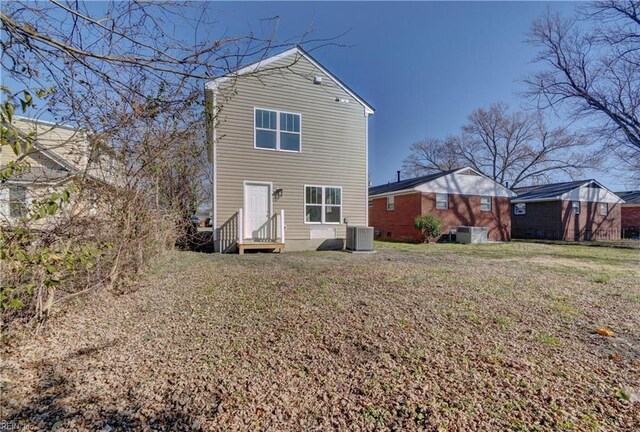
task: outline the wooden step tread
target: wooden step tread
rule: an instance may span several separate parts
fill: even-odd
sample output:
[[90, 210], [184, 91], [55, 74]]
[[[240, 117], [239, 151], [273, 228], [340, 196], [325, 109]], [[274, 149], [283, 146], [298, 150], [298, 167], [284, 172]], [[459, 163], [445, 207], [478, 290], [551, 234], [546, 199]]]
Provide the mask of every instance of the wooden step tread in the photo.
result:
[[239, 255], [243, 255], [245, 250], [268, 249], [276, 250], [280, 253], [284, 253], [285, 244], [277, 242], [245, 242], [237, 244]]

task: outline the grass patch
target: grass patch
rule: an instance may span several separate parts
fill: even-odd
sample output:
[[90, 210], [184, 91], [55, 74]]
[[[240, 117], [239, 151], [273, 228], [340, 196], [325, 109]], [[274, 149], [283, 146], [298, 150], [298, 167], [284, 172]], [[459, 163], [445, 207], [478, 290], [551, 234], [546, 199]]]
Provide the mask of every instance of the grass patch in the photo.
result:
[[511, 321], [509, 317], [503, 315], [499, 315], [494, 318], [494, 323], [497, 325], [502, 327], [506, 327], [510, 325]]
[[595, 283], [602, 284], [610, 284], [612, 279], [610, 275], [606, 273], [602, 273], [595, 276], [591, 278], [591, 281]]
[[561, 341], [557, 338], [553, 336], [549, 335], [540, 335], [539, 337], [538, 335], [538, 340], [542, 343], [549, 346], [557, 346], [561, 345]]
[[[633, 366], [639, 355], [640, 256], [635, 250], [523, 243], [475, 245], [377, 243], [377, 254], [363, 255], [328, 252], [230, 255], [172, 252], [156, 263], [133, 294], [96, 296], [95, 302], [51, 319], [52, 332], [1, 353], [7, 364], [3, 400], [15, 400], [2, 414], [30, 430], [48, 430], [58, 422], [62, 430], [94, 430], [104, 428], [106, 415], [119, 421], [109, 425], [114, 428], [172, 430], [333, 430], [340, 427], [356, 430], [488, 430], [619, 429], [619, 425], [640, 430], [637, 416], [620, 390], [627, 383], [640, 382], [640, 371]], [[592, 332], [603, 322], [615, 330], [615, 338], [605, 338]], [[611, 360], [612, 343], [620, 360]], [[130, 406], [145, 415], [132, 416]]]

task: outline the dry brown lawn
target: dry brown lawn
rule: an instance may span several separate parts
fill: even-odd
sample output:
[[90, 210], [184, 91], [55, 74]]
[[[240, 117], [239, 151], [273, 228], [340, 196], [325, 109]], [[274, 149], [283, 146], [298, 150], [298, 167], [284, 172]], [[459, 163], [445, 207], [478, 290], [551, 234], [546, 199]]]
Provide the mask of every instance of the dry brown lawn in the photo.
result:
[[[640, 265], [640, 252], [622, 249], [513, 243], [476, 246], [377, 244], [378, 254], [356, 255], [338, 252], [316, 252], [235, 256], [172, 252], [155, 265], [135, 292], [118, 295], [106, 292], [90, 300], [81, 300], [52, 319], [44, 334], [9, 340], [3, 349], [2, 415], [6, 425], [32, 430], [313, 430], [590, 431], [640, 431]], [[614, 330], [612, 338], [594, 334], [599, 326]]]

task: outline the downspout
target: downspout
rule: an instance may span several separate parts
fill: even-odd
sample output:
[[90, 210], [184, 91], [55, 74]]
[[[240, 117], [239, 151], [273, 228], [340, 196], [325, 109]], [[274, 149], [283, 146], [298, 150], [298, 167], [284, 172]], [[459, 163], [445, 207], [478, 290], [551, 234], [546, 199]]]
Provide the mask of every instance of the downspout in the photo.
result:
[[[205, 84], [205, 110], [207, 117], [208, 130], [207, 133], [210, 149], [211, 159], [212, 201], [212, 237], [214, 244], [218, 241], [217, 194], [217, 165], [216, 142], [216, 128], [217, 108], [216, 93], [215, 89], [211, 89], [207, 88], [207, 84]], [[206, 97], [207, 91], [211, 96], [208, 98]]]
[[[212, 171], [213, 199], [212, 209], [213, 217], [212, 226], [214, 230], [214, 239], [219, 242], [218, 236], [219, 234], [218, 227], [217, 204], [217, 130], [216, 126], [217, 118], [217, 95], [215, 89], [213, 92], [213, 99], [212, 103], [213, 107], [212, 111], [213, 115], [212, 122], [213, 131], [212, 142], [212, 151], [213, 155]], [[220, 248], [220, 253], [222, 253], [222, 248]]]
[[365, 226], [369, 227], [369, 178], [368, 143], [368, 123], [369, 115], [364, 107], [365, 127]]

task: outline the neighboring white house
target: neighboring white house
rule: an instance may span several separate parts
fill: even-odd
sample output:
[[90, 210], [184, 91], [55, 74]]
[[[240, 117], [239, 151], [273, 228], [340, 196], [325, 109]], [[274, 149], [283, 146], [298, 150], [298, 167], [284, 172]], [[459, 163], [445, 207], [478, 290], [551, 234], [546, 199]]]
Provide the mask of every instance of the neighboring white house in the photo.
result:
[[374, 111], [372, 107], [300, 47], [296, 47], [242, 69], [232, 75], [221, 77], [208, 82], [205, 87], [208, 112], [213, 114], [207, 128], [213, 174], [213, 220], [215, 249], [222, 252], [253, 248], [280, 249], [286, 245], [287, 250], [342, 248], [347, 225], [367, 225], [368, 197], [367, 134], [369, 117]]
[[[24, 156], [27, 168], [0, 182], [0, 225], [5, 225], [16, 219], [23, 217], [32, 201], [46, 197], [52, 193], [61, 190], [70, 182], [81, 177], [102, 183], [111, 183], [113, 162], [113, 158], [103, 153], [99, 154], [96, 150], [97, 146], [93, 146], [87, 133], [81, 129], [40, 120], [14, 116], [12, 124], [18, 132], [33, 139], [33, 146]], [[0, 168], [4, 168], [18, 158], [9, 146], [1, 146], [0, 151]], [[87, 207], [93, 207], [91, 203], [87, 202]], [[92, 208], [92, 214], [97, 210]]]

